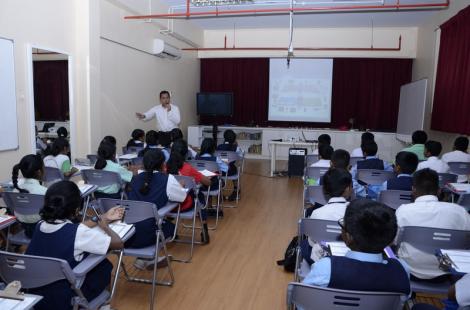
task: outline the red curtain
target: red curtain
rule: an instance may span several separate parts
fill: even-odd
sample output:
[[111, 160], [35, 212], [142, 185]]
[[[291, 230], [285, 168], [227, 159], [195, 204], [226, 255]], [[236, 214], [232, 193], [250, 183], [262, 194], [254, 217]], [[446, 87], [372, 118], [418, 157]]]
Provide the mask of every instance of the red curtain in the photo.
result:
[[436, 78], [435, 90], [431, 124], [432, 129], [455, 133], [470, 134], [470, 123], [469, 119], [470, 111], [470, 6], [461, 11], [455, 16], [441, 26], [441, 35], [439, 57]]
[[349, 118], [356, 118], [355, 127], [379, 130], [396, 130], [400, 86], [411, 81], [412, 60], [404, 59], [334, 59], [333, 78], [332, 121], [329, 125], [324, 123], [278, 122], [268, 121], [269, 83], [269, 59], [265, 58], [245, 59], [201, 59], [201, 92], [234, 92], [234, 118], [216, 118], [200, 117], [200, 124], [222, 124], [272, 126], [287, 127], [291, 126], [302, 127], [339, 127], [348, 124]]
[[34, 86], [34, 99], [36, 120], [47, 121], [64, 121], [69, 120], [69, 96], [68, 73], [68, 60], [59, 60], [57, 61], [34, 61], [33, 64]]

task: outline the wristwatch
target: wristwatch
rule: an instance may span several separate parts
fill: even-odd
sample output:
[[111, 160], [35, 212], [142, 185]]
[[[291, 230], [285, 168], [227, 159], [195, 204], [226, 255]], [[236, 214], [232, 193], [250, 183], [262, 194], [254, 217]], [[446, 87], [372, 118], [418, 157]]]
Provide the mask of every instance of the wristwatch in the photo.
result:
[[92, 217], [91, 220], [93, 222], [98, 223], [99, 219], [100, 220], [98, 216], [96, 216], [96, 215]]

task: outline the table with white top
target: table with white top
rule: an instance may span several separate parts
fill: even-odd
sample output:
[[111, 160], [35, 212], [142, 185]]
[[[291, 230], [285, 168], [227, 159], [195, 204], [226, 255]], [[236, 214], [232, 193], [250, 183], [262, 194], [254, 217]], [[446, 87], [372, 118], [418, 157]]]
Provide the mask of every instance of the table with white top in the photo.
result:
[[269, 141], [268, 143], [270, 150], [270, 176], [272, 177], [275, 175], [276, 171], [276, 150], [277, 146], [302, 147], [307, 148], [311, 148], [311, 152], [312, 152], [317, 149], [317, 142], [313, 142], [293, 141]]

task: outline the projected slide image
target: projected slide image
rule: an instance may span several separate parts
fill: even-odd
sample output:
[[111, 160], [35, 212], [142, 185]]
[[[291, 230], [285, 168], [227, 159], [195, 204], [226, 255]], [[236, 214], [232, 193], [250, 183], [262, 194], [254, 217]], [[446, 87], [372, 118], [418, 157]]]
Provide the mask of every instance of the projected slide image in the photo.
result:
[[283, 60], [275, 59], [271, 59], [270, 72], [269, 120], [292, 121], [321, 122], [330, 122], [331, 115], [332, 61], [323, 59], [307, 59], [297, 60], [288, 68]]

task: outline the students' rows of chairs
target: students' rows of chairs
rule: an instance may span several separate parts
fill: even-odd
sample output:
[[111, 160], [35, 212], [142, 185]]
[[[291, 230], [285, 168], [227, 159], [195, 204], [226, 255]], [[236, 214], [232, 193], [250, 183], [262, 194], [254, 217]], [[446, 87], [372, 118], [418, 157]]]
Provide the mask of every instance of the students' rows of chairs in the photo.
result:
[[[219, 220], [219, 212], [222, 207], [222, 178], [220, 178], [216, 188], [209, 188], [203, 192], [206, 199], [205, 205], [201, 205], [197, 199], [193, 199], [194, 207], [190, 212], [181, 212], [178, 203], [170, 203], [159, 209], [152, 203], [125, 200], [124, 189], [125, 185], [117, 173], [107, 171], [90, 169], [81, 171], [82, 179], [96, 188], [116, 184], [120, 186], [122, 194], [121, 199], [100, 199], [90, 202], [90, 194], [85, 199], [82, 212], [85, 217], [89, 206], [103, 213], [117, 205], [125, 207], [125, 223], [132, 224], [151, 218], [155, 219], [158, 229], [156, 233], [156, 243], [150, 247], [136, 249], [128, 248], [111, 252], [117, 256], [117, 264], [111, 286], [111, 292], [105, 291], [92, 301], [87, 301], [80, 290], [87, 273], [104, 260], [107, 256], [90, 255], [72, 270], [66, 261], [58, 259], [32, 256], [7, 252], [0, 252], [0, 276], [7, 282], [19, 279], [25, 289], [43, 286], [56, 281], [65, 279], [69, 282], [72, 289], [77, 295], [72, 301], [75, 308], [97, 309], [101, 305], [111, 300], [115, 293], [117, 282], [122, 271], [126, 280], [152, 284], [150, 309], [153, 309], [157, 284], [171, 286], [175, 282], [170, 260], [187, 263], [191, 262], [195, 244], [202, 244], [195, 239], [195, 230], [202, 227], [201, 211], [208, 206], [211, 197], [217, 197], [217, 212], [215, 225], [209, 228], [215, 230]], [[170, 279], [166, 281], [157, 282], [157, 265], [155, 262], [151, 279], [131, 277], [123, 264], [123, 257], [125, 256], [155, 260], [162, 251], [167, 264], [167, 269]], [[6, 192], [2, 196], [10, 212], [16, 212], [23, 215], [38, 215], [44, 201], [44, 196], [40, 195]], [[239, 185], [244, 165], [244, 157], [239, 157], [235, 152], [218, 152], [220, 156], [228, 162], [236, 162], [238, 173], [232, 176], [225, 176], [224, 180], [237, 180]], [[187, 257], [178, 258], [169, 255], [166, 246], [167, 242], [189, 243], [189, 253]], [[10, 245], [28, 245], [30, 240], [21, 230], [13, 235], [8, 230], [7, 243], [7, 251]], [[175, 176], [188, 192], [193, 191], [196, 198], [201, 188], [195, 182], [192, 177], [180, 176]], [[206, 170], [216, 173], [219, 169], [217, 163], [208, 161], [190, 161], [191, 165], [199, 171]], [[162, 228], [164, 218], [173, 218], [175, 223], [175, 230], [173, 236], [165, 239]], [[50, 174], [45, 178], [49, 184], [62, 179], [62, 174], [53, 170], [54, 174]], [[181, 225], [191, 229], [191, 236], [180, 235], [176, 238], [178, 229]], [[124, 241], [130, 238], [134, 232], [133, 228], [125, 237]], [[201, 222], [199, 228], [196, 224], [198, 216]], [[190, 221], [190, 225], [184, 225], [183, 221]], [[90, 162], [94, 159], [89, 157]]]
[[[294, 281], [288, 285], [287, 294], [287, 304], [289, 308], [333, 310], [342, 309], [402, 309], [403, 301], [400, 294], [384, 292], [374, 292], [352, 291], [327, 288], [312, 286], [299, 283], [310, 271], [310, 267], [302, 258], [300, 247], [297, 247], [296, 262]], [[418, 227], [405, 227], [400, 231], [396, 246], [405, 242], [427, 253], [435, 255], [437, 249], [470, 249], [470, 232], [453, 230]], [[305, 218], [305, 206], [317, 204], [324, 205], [328, 202], [324, 195], [322, 187], [318, 185], [310, 186], [305, 183], [304, 194], [304, 202], [302, 206], [302, 216], [298, 224], [298, 240], [305, 238], [318, 242], [338, 241], [341, 237], [341, 228], [337, 222], [333, 221]], [[403, 204], [410, 203], [412, 198], [411, 192], [392, 190], [380, 191], [378, 200], [391, 208], [396, 209]], [[380, 185], [393, 177], [393, 172], [377, 170], [358, 170], [357, 179], [368, 185]], [[431, 294], [446, 294], [451, 284], [450, 282], [434, 283], [411, 281], [411, 288], [413, 292], [419, 292]], [[451, 173], [439, 175], [441, 189], [446, 189], [447, 183], [453, 183], [457, 181], [457, 174], [470, 175], [470, 165], [466, 163], [450, 163]], [[320, 167], [310, 167], [312, 159], [306, 158], [305, 178], [319, 179], [329, 169]], [[457, 202], [468, 208], [470, 207], [470, 194], [462, 194]], [[308, 155], [312, 158], [316, 155]]]

